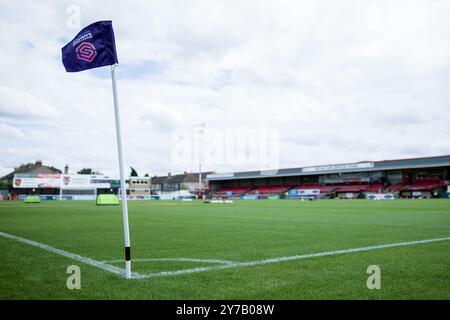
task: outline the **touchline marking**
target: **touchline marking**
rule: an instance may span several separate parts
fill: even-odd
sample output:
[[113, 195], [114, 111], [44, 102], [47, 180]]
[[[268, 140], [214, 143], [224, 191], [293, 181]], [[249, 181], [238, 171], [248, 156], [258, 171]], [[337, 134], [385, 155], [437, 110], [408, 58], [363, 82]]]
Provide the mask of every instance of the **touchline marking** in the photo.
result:
[[449, 241], [450, 237], [446, 237], [440, 238], [405, 242], [393, 243], [389, 244], [370, 246], [365, 247], [340, 250], [306, 254], [267, 259], [248, 262], [239, 262], [215, 266], [203, 267], [173, 271], [165, 271], [152, 273], [139, 276], [139, 278], [145, 278], [180, 275], [213, 270], [231, 268], [257, 266], [281, 262], [288, 261], [312, 258], [316, 257], [329, 256], [358, 252], [362, 252], [395, 247], [408, 246], [443, 241]]
[[[20, 237], [6, 233], [0, 231], [0, 236], [9, 239], [35, 247], [63, 256], [104, 270], [121, 276], [125, 278], [125, 270], [90, 258], [85, 257], [72, 253], [47, 245]], [[140, 278], [141, 274], [133, 273], [133, 277]]]

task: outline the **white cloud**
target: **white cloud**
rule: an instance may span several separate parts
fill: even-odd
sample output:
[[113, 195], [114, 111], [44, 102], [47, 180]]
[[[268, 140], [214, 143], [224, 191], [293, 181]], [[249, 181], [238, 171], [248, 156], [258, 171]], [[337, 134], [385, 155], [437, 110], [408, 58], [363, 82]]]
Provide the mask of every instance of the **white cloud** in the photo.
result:
[[4, 117], [23, 118], [27, 118], [31, 117], [42, 118], [55, 117], [58, 113], [56, 109], [39, 98], [25, 91], [14, 88], [0, 86], [0, 116]]
[[[113, 19], [119, 58], [123, 68], [119, 73], [119, 92], [127, 164], [136, 168], [141, 173], [162, 173], [198, 169], [195, 161], [171, 164], [172, 133], [179, 129], [191, 130], [194, 123], [202, 119], [209, 127], [218, 129], [249, 128], [274, 128], [280, 132], [280, 167], [450, 153], [448, 124], [450, 41], [449, 5], [447, 1], [373, 1], [234, 1], [222, 2], [200, 1], [83, 1], [13, 2], [0, 2], [0, 28], [2, 35], [0, 69], [0, 125], [9, 133], [0, 135], [2, 150], [0, 175], [19, 163], [41, 159], [52, 165], [63, 167], [66, 162], [75, 170], [87, 165], [114, 175], [117, 171], [111, 87], [108, 68], [73, 74], [65, 73], [60, 60], [60, 47], [77, 32], [66, 27], [67, 6], [74, 4], [81, 8], [81, 26], [102, 19]], [[253, 169], [226, 163], [207, 168], [222, 171]], [[146, 71], [134, 74], [140, 64]]]
[[26, 135], [22, 132], [22, 130], [13, 126], [10, 126], [6, 124], [2, 123], [0, 123], [0, 135], [3, 139], [8, 140], [18, 141], [18, 142], [25, 139]]

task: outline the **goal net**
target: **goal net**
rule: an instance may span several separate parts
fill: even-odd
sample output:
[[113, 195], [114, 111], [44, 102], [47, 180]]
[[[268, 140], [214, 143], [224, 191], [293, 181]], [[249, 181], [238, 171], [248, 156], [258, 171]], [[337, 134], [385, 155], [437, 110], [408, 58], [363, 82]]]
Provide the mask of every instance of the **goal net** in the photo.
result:
[[96, 200], [97, 194], [97, 189], [93, 188], [92, 189], [88, 189], [84, 188], [85, 189], [61, 189], [60, 192], [60, 200]]

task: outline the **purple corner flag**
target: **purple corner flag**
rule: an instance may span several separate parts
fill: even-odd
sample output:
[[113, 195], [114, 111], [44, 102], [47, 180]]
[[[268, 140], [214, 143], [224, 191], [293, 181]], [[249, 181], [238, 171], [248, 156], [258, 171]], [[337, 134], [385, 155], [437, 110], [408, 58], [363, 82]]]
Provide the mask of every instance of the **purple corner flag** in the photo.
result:
[[114, 34], [111, 21], [98, 21], [86, 27], [79, 32], [72, 41], [67, 44], [61, 49], [62, 53], [62, 61], [67, 72], [76, 72], [108, 65], [113, 65], [118, 63], [115, 44]]

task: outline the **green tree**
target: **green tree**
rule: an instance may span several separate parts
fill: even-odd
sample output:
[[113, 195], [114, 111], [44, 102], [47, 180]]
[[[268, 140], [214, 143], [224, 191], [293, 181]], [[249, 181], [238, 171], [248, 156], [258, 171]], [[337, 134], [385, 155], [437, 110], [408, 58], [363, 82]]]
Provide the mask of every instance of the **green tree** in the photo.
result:
[[0, 182], [0, 190], [8, 190], [12, 189], [12, 184], [5, 181], [6, 182]]
[[131, 168], [130, 166], [131, 170], [130, 176], [135, 177], [139, 176], [138, 175], [137, 171], [132, 167]]
[[89, 175], [93, 173], [91, 172], [94, 171], [90, 168], [84, 168], [77, 172], [79, 174], [85, 174]]

